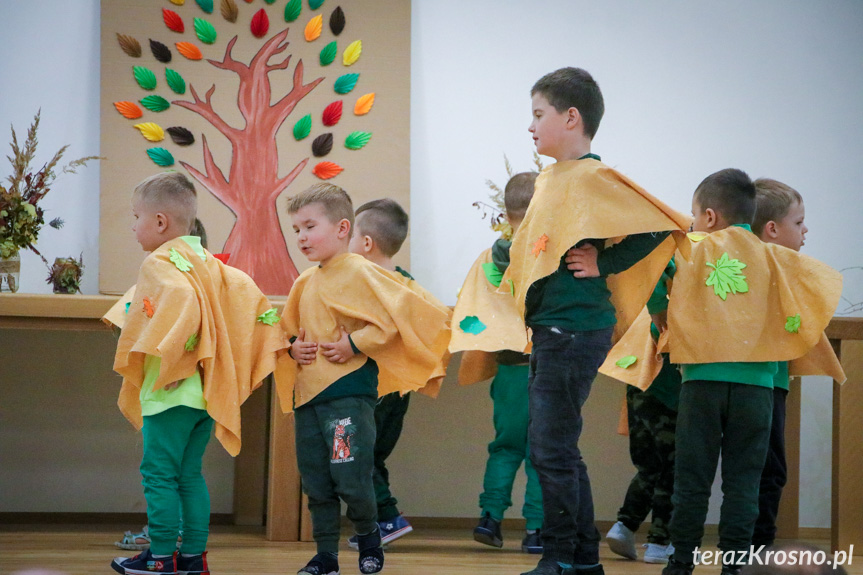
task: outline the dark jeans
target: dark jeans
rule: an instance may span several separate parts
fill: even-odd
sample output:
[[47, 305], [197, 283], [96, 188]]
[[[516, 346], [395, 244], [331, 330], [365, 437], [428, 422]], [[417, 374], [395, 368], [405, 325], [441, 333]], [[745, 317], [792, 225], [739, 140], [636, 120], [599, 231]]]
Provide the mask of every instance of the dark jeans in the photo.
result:
[[374, 465], [373, 480], [377, 504], [378, 522], [384, 522], [395, 518], [400, 514], [397, 505], [397, 500], [391, 493], [389, 482], [389, 474], [385, 461], [393, 451], [402, 432], [404, 419], [409, 405], [410, 393], [401, 396], [397, 391], [379, 398], [374, 411], [374, 416], [376, 427], [376, 437], [374, 451]]
[[776, 523], [782, 492], [787, 480], [787, 466], [785, 454], [785, 436], [786, 402], [788, 390], [774, 388], [773, 411], [773, 416], [767, 457], [760, 481], [759, 500], [759, 513], [755, 526], [752, 542], [756, 547], [763, 545], [768, 546], [773, 544], [776, 536]]
[[542, 537], [544, 557], [568, 564], [592, 565], [598, 563], [600, 535], [595, 525], [590, 480], [577, 443], [583, 427], [582, 410], [598, 370], [610, 350], [613, 328], [581, 332], [568, 332], [536, 325], [533, 330], [529, 383], [529, 422], [528, 429], [530, 458], [540, 480], [544, 514]]

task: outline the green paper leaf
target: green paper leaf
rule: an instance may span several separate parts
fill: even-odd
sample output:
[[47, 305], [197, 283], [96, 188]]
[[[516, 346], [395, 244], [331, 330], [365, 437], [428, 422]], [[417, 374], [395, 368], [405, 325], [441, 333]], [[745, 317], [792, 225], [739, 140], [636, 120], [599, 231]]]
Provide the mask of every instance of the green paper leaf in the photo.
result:
[[746, 277], [740, 273], [746, 264], [736, 259], [731, 259], [726, 251], [715, 264], [708, 262], [705, 264], [713, 269], [706, 281], [707, 286], [713, 287], [715, 294], [725, 301], [729, 292], [733, 294], [748, 292], [748, 285], [746, 281]]
[[341, 94], [346, 94], [353, 90], [358, 81], [359, 75], [357, 72], [340, 76], [335, 82], [334, 87], [335, 92]]
[[190, 352], [194, 351], [197, 346], [199, 342], [199, 338], [197, 333], [193, 333], [187, 340], [184, 347], [186, 352]]
[[801, 326], [801, 316], [799, 313], [795, 315], [787, 317], [785, 326], [785, 330], [789, 333], [798, 334]]
[[174, 164], [174, 159], [171, 153], [166, 149], [159, 147], [155, 147], [147, 150], [147, 154], [154, 163], [162, 167], [167, 167]]
[[324, 2], [324, 0], [309, 0], [309, 8], [312, 10], [316, 10], [321, 7], [321, 6]]
[[637, 357], [632, 355], [623, 357], [614, 363], [621, 368], [626, 369], [633, 365], [637, 362]]
[[266, 0], [264, 1], [268, 4], [273, 4], [276, 0]]
[[169, 252], [169, 259], [179, 270], [183, 272], [187, 272], [191, 270], [193, 266], [187, 259], [174, 248], [171, 248]]
[[280, 317], [276, 308], [272, 308], [257, 317], [257, 321], [265, 324], [271, 326], [280, 321]]
[[503, 277], [503, 273], [502, 273], [494, 262], [488, 262], [481, 265], [486, 278], [489, 282], [491, 284], [496, 287], [500, 286]]
[[154, 112], [161, 112], [169, 108], [171, 104], [166, 99], [158, 95], [150, 95], [140, 100], [140, 103], [147, 109]]
[[321, 50], [320, 55], [320, 62], [322, 66], [327, 66], [333, 62], [337, 54], [337, 42], [333, 41], [328, 44]]
[[205, 12], [209, 14], [213, 12], [213, 0], [195, 0], [201, 9]]
[[302, 4], [301, 0], [290, 0], [285, 8], [284, 17], [286, 22], [294, 22], [300, 16], [302, 8]]
[[133, 69], [134, 78], [141, 88], [148, 90], [156, 89], [157, 81], [155, 74], [147, 68], [142, 66], [134, 66]]
[[507, 281], [510, 287], [510, 290], [511, 296], [515, 297], [515, 294], [514, 283], [512, 279], [508, 279]]
[[367, 145], [372, 136], [372, 132], [355, 131], [348, 135], [345, 141], [345, 147], [352, 150], [358, 150]]
[[194, 27], [196, 35], [200, 41], [206, 44], [211, 44], [215, 43], [218, 34], [212, 24], [205, 20], [196, 17], [194, 20]]
[[293, 128], [293, 134], [296, 140], [301, 140], [305, 138], [310, 134], [312, 122], [311, 115], [307, 114], [297, 121]]
[[186, 84], [184, 79], [179, 73], [172, 69], [166, 68], [165, 72], [166, 80], [171, 90], [177, 94], [184, 94], [186, 90]]
[[459, 324], [460, 329], [466, 333], [478, 334], [486, 329], [486, 325], [482, 322], [481, 322], [477, 316], [466, 316]]

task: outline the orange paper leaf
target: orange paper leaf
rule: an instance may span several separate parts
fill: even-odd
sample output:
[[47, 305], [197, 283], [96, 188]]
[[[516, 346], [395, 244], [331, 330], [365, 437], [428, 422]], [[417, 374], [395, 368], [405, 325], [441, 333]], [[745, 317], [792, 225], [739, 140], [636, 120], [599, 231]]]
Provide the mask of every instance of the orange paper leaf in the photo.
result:
[[141, 117], [143, 112], [135, 103], [127, 101], [121, 101], [117, 102], [114, 102], [114, 106], [121, 115], [128, 119], [136, 119]]
[[193, 44], [188, 42], [176, 42], [176, 47], [180, 54], [190, 60], [201, 60], [203, 56], [199, 48]]
[[152, 318], [155, 312], [155, 308], [153, 304], [149, 298], [145, 297], [144, 296], [143, 301], [144, 311], [148, 318]]
[[549, 238], [546, 234], [543, 234], [535, 243], [534, 241], [532, 252], [535, 257], [538, 257], [541, 252], [546, 251], [546, 249]]
[[343, 171], [343, 168], [337, 164], [328, 161], [324, 161], [317, 164], [312, 171], [312, 173], [321, 179], [325, 180], [334, 177]]
[[322, 15], [319, 15], [309, 21], [305, 28], [304, 33], [306, 41], [310, 42], [315, 40], [321, 35], [322, 31]]
[[355, 105], [354, 111], [355, 115], [364, 115], [368, 113], [372, 107], [374, 103], [375, 97], [375, 93], [370, 93], [360, 97], [357, 101]]

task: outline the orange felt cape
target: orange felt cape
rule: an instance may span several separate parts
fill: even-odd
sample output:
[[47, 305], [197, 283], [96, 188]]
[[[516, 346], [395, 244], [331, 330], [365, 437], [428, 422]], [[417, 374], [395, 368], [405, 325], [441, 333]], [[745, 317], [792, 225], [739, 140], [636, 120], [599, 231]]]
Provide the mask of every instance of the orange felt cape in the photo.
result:
[[606, 239], [611, 243], [617, 243], [629, 235], [652, 232], [672, 231], [671, 235], [646, 257], [624, 272], [608, 276], [607, 281], [617, 318], [615, 339], [619, 338], [635, 319], [645, 304], [676, 248], [686, 253], [688, 249], [684, 231], [689, 227], [691, 218], [674, 210], [613, 169], [596, 160], [585, 159], [555, 163], [545, 168], [536, 180], [535, 191], [524, 220], [517, 230], [510, 252], [511, 263], [498, 290], [505, 293], [513, 289], [518, 310], [523, 316], [527, 291], [533, 283], [557, 271], [562, 256], [573, 246], [585, 239]]
[[[123, 378], [118, 406], [133, 426], [140, 430], [143, 423], [139, 398], [144, 372], [143, 368], [145, 355], [161, 357], [161, 370], [154, 384], [154, 390], [192, 376], [200, 365], [207, 410], [216, 423], [216, 436], [231, 456], [239, 453], [241, 446], [240, 406], [276, 366], [277, 351], [288, 347], [284, 332], [276, 326], [267, 325], [256, 319], [271, 308], [266, 297], [246, 273], [225, 265], [208, 253], [204, 262], [185, 241], [179, 238], [165, 243], [146, 258], [140, 269], [133, 299], [123, 322], [113, 367]], [[182, 272], [169, 258], [178, 253], [192, 267]], [[189, 340], [197, 335], [197, 345]]]
[[127, 304], [131, 304], [132, 300], [134, 299], [136, 286], [132, 285], [119, 299], [105, 314], [101, 319], [106, 324], [110, 326], [115, 326], [121, 330], [125, 323], [127, 315]]
[[298, 335], [300, 326], [305, 330], [307, 341], [332, 342], [339, 340], [341, 325], [348, 331], [354, 344], [361, 352], [344, 363], [331, 363], [320, 352], [312, 364], [299, 366], [287, 353], [280, 357], [275, 376], [282, 409], [286, 413], [308, 402], [335, 381], [361, 367], [368, 357], [377, 362], [379, 370], [378, 392], [380, 396], [393, 392], [417, 391], [439, 376], [450, 335], [450, 314], [438, 303], [431, 303], [388, 271], [356, 254], [340, 254], [323, 267], [317, 266], [305, 270], [295, 282], [290, 292], [283, 312], [281, 326], [291, 336]]
[[[488, 279], [483, 268], [487, 264], [493, 264], [491, 247], [481, 253], [470, 269], [459, 294], [453, 315], [453, 332], [449, 348], [452, 353], [463, 351], [458, 377], [460, 385], [468, 385], [494, 377], [497, 370], [494, 351], [510, 350], [529, 354], [530, 346], [524, 324], [514, 299], [510, 293], [500, 293]], [[461, 322], [470, 316], [477, 318], [486, 327], [479, 333], [466, 332], [461, 327]]]

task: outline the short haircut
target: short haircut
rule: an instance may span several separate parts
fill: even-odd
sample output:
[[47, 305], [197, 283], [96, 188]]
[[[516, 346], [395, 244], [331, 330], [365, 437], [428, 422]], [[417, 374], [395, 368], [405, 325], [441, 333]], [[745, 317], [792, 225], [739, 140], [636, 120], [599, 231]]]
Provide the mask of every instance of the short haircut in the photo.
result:
[[288, 214], [294, 214], [304, 207], [313, 204], [318, 203], [322, 205], [326, 216], [331, 223], [337, 223], [343, 219], [347, 219], [353, 229], [354, 221], [353, 203], [349, 195], [341, 188], [332, 184], [322, 182], [315, 184], [288, 200]]
[[[358, 218], [357, 232], [371, 237], [378, 246], [382, 253], [388, 257], [394, 256], [399, 250], [407, 237], [409, 224], [409, 216], [397, 202], [388, 198], [369, 201], [361, 206], [355, 211]], [[360, 221], [360, 214], [364, 215]]]
[[769, 221], [779, 222], [787, 215], [792, 205], [796, 203], [802, 203], [802, 197], [798, 191], [779, 181], [767, 178], [759, 178], [754, 181], [757, 208], [752, 225], [752, 230], [756, 235], [760, 235]]
[[534, 172], [524, 172], [514, 175], [507, 183], [504, 190], [504, 203], [508, 220], [523, 220], [530, 202], [534, 193], [535, 183], [538, 173]]
[[200, 219], [195, 218], [190, 230], [189, 235], [199, 237], [203, 248], [207, 249], [208, 245], [207, 234], [204, 226]]
[[166, 213], [175, 218], [180, 228], [191, 230], [196, 217], [197, 207], [197, 197], [194, 185], [186, 176], [179, 172], [164, 172], [149, 177], [138, 184], [133, 193], [133, 201], [137, 201], [158, 212]]
[[547, 74], [535, 83], [531, 90], [531, 96], [541, 94], [560, 114], [573, 107], [578, 110], [582, 118], [585, 135], [592, 140], [596, 133], [604, 113], [604, 100], [599, 86], [589, 73], [583, 69], [572, 67], [566, 67]]
[[714, 173], [705, 178], [699, 185], [694, 194], [695, 201], [702, 211], [710, 208], [724, 219], [728, 224], [752, 224], [756, 209], [756, 193], [754, 184], [746, 173], [738, 169], [729, 168]]

